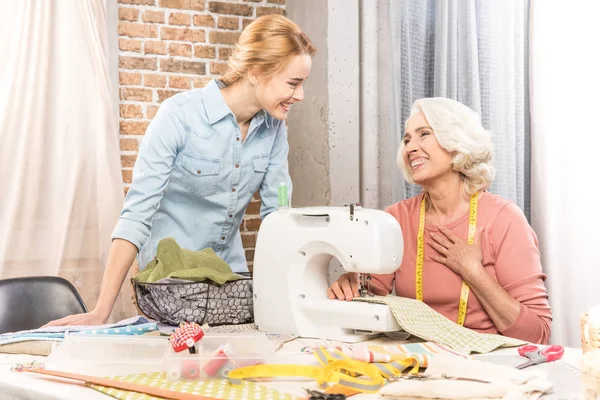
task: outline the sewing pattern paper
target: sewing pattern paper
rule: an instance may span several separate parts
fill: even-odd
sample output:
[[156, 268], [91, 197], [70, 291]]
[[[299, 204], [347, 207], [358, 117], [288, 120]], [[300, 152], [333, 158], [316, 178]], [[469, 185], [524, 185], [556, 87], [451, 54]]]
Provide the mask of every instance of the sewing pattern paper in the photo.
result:
[[421, 301], [392, 295], [354, 298], [354, 300], [388, 305], [401, 328], [415, 336], [430, 341], [442, 344], [462, 353], [469, 354], [473, 352], [480, 353], [488, 353], [498, 348], [519, 346], [527, 343], [520, 340], [500, 335], [478, 333], [455, 323], [437, 312]]
[[[195, 381], [168, 381], [164, 372], [153, 373], [137, 374], [111, 378], [119, 381], [140, 384], [185, 393], [231, 400], [293, 400], [297, 397], [291, 395], [279, 392], [254, 382], [242, 381], [242, 387], [232, 387], [229, 380]], [[90, 387], [115, 398], [123, 400], [161, 400], [159, 398], [141, 393], [127, 391], [96, 385], [90, 385]]]

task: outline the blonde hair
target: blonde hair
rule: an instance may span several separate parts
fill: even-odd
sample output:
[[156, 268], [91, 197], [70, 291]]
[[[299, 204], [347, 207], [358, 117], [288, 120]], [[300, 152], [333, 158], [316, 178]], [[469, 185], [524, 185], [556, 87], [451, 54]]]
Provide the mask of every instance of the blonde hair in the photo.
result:
[[[470, 197], [475, 193], [482, 190], [487, 190], [494, 180], [496, 169], [492, 166], [493, 150], [492, 133], [483, 127], [479, 115], [468, 107], [457, 101], [445, 98], [438, 97], [418, 99], [413, 105], [409, 119], [419, 112], [423, 113], [441, 147], [452, 154], [452, 170], [459, 172], [464, 182], [463, 190], [466, 197]], [[401, 169], [406, 180], [414, 184], [409, 166], [405, 163], [403, 155], [404, 144], [402, 140], [397, 155], [397, 165]], [[405, 130], [408, 123], [408, 118], [405, 124]]]
[[265, 78], [271, 76], [286, 66], [294, 56], [307, 54], [312, 57], [317, 50], [305, 33], [301, 31], [297, 24], [284, 16], [271, 14], [257, 18], [244, 29], [228, 61], [228, 69], [220, 78], [223, 83], [229, 85], [237, 81], [245, 75], [250, 67], [257, 66]]

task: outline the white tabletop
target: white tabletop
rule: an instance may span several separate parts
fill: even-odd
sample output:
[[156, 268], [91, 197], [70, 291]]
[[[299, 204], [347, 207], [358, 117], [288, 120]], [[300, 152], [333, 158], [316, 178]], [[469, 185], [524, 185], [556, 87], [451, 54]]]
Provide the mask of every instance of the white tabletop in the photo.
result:
[[[45, 357], [25, 355], [18, 355], [0, 354], [0, 399], [5, 400], [21, 399], [32, 400], [67, 400], [76, 399], [105, 400], [113, 398], [74, 381], [32, 374], [16, 372], [9, 370], [15, 362], [26, 362], [34, 360], [44, 360]], [[267, 385], [274, 389], [278, 389], [294, 395], [305, 396], [304, 388], [315, 387], [304, 382], [274, 382]], [[300, 348], [315, 342], [309, 339], [297, 339], [284, 345], [278, 353], [287, 354], [297, 354]], [[563, 360], [575, 368], [579, 368], [581, 353], [580, 349], [567, 348]], [[516, 355], [516, 348], [498, 350], [492, 354], [496, 355]], [[352, 396], [352, 400], [362, 400], [377, 399], [378, 395], [361, 395]]]
[[45, 357], [25, 355], [4, 354], [0, 354], [0, 399], [5, 400], [67, 400], [76, 399], [105, 400], [113, 398], [87, 387], [83, 383], [38, 375], [16, 372], [9, 370], [14, 363], [28, 362], [34, 360], [44, 360]]

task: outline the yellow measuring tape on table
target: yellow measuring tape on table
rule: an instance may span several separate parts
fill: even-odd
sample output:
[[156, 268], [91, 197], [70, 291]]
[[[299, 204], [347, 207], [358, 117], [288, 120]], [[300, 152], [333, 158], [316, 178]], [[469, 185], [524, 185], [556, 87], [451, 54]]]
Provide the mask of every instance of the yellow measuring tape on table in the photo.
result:
[[322, 390], [333, 385], [358, 392], [369, 393], [375, 393], [385, 384], [387, 378], [400, 375], [407, 369], [411, 368], [409, 373], [413, 374], [419, 371], [419, 362], [415, 357], [409, 356], [387, 363], [369, 363], [352, 359], [340, 352], [335, 351], [331, 353], [321, 347], [314, 353], [321, 366], [299, 365], [288, 365], [284, 364], [278, 365], [269, 364], [244, 367], [233, 370], [228, 375], [232, 386], [242, 385], [243, 379], [275, 377], [304, 377], [314, 379]]
[[[424, 251], [424, 236], [425, 214], [425, 196], [421, 202], [419, 227], [417, 241], [416, 276], [416, 299], [423, 302], [423, 277]], [[474, 193], [470, 200], [469, 215], [468, 244], [473, 244], [476, 231], [478, 200], [478, 193]], [[459, 303], [457, 323], [463, 327], [467, 310], [468, 300], [470, 289], [467, 283], [463, 279], [461, 290]]]

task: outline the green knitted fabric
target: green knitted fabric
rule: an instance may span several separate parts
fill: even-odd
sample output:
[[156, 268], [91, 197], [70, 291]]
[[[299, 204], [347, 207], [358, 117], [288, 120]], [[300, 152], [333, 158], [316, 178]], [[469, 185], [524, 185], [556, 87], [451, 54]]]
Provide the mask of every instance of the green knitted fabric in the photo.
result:
[[207, 248], [195, 252], [180, 247], [174, 238], [169, 237], [159, 241], [155, 258], [136, 276], [132, 279], [142, 283], [153, 283], [165, 278], [176, 278], [194, 281], [200, 281], [209, 280], [219, 284], [223, 284], [229, 281], [241, 279], [244, 277], [232, 272], [231, 268], [226, 262], [216, 255], [213, 249]]

